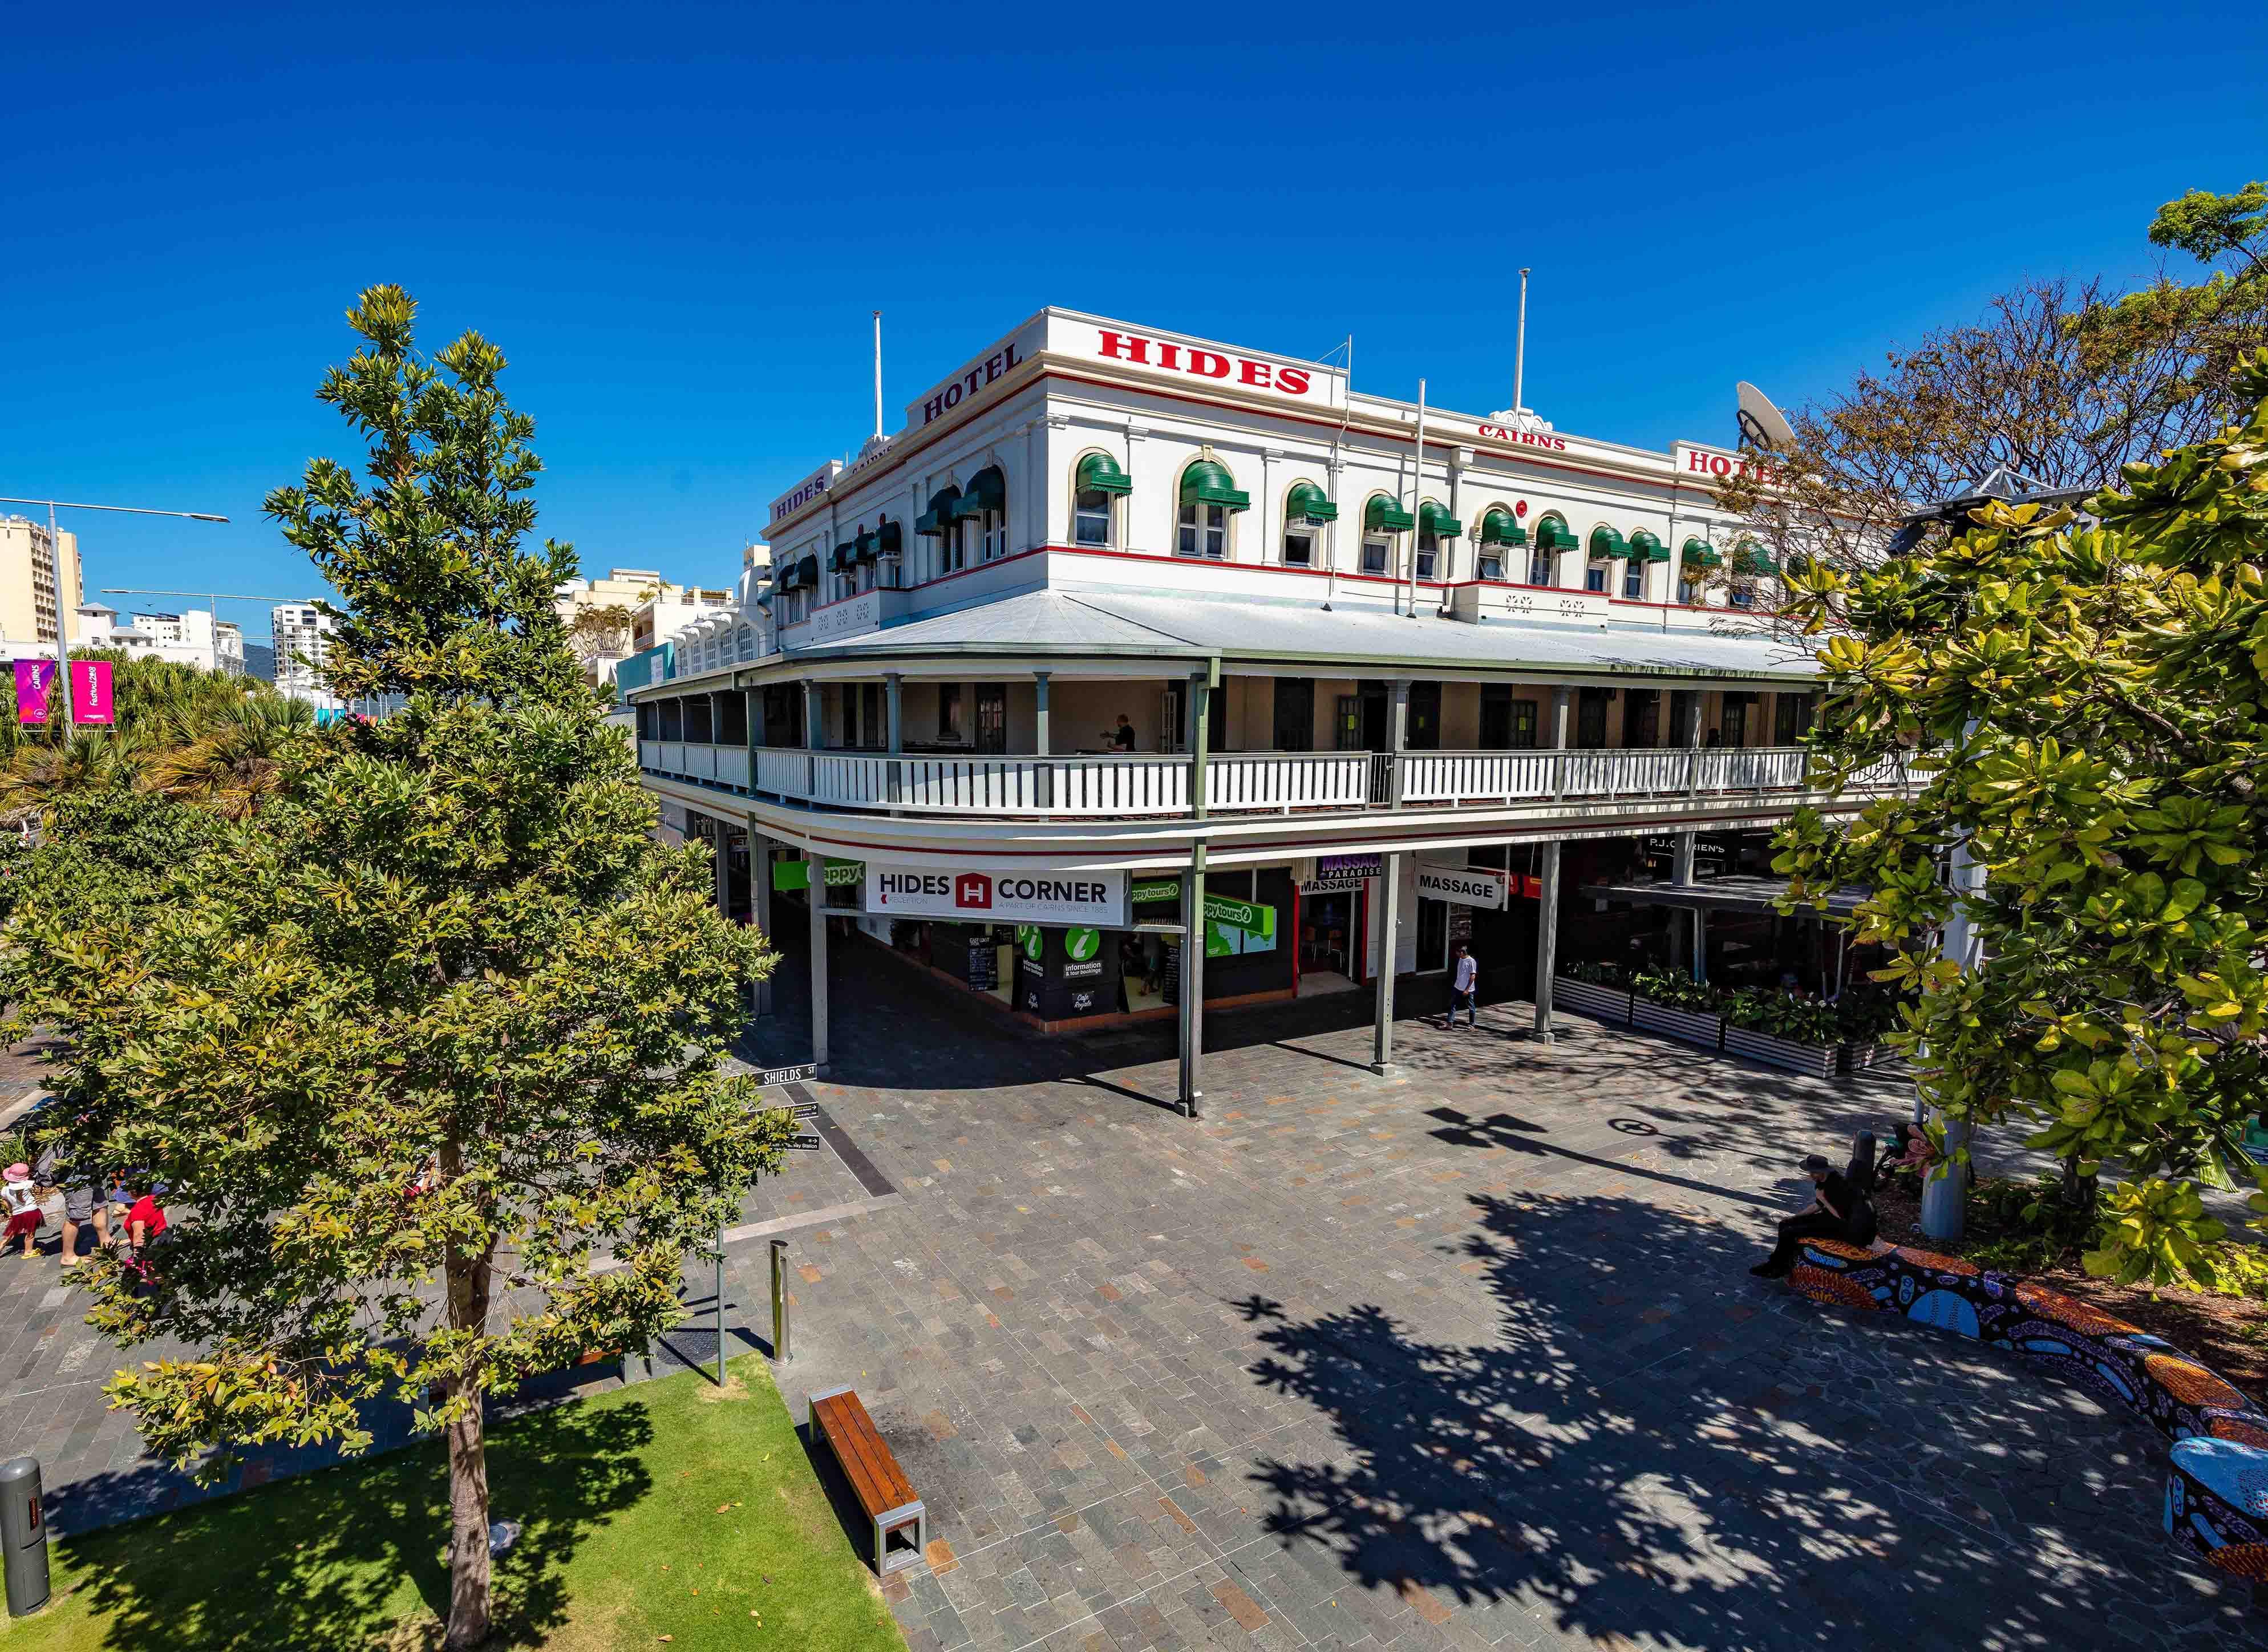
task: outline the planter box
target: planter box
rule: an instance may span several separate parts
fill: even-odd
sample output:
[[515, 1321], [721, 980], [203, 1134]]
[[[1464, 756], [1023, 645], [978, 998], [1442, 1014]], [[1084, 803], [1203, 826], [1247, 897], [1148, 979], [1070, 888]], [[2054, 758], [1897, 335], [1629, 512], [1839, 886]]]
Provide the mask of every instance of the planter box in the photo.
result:
[[1712, 1050], [1721, 1049], [1724, 1028], [1721, 1017], [1712, 1014], [1681, 1011], [1639, 999], [1633, 1003], [1631, 1024], [1639, 1029], [1659, 1033]]
[[1901, 1075], [1909, 1071], [1901, 1054], [1886, 1044], [1876, 1042], [1864, 1043], [1846, 1043], [1842, 1047], [1844, 1057], [1843, 1071], [1848, 1073], [1873, 1073]]
[[1556, 976], [1553, 980], [1553, 996], [1555, 1006], [1616, 1026], [1628, 1026], [1631, 1021], [1631, 995], [1628, 991]]
[[1727, 1051], [1769, 1066], [1822, 1079], [1835, 1075], [1841, 1066], [1842, 1046], [1822, 1045], [1785, 1039], [1753, 1029], [1726, 1025], [1723, 1047]]

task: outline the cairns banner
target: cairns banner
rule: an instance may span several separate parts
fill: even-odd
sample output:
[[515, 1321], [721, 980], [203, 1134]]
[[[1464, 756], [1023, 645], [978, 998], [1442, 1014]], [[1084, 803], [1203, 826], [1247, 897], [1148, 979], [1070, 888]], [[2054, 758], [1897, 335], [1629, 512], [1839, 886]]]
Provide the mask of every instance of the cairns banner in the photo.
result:
[[[70, 663], [73, 719], [76, 725], [114, 725], [112, 662], [102, 660], [74, 660]], [[18, 721], [24, 725], [43, 725], [51, 719], [50, 703], [56, 688], [57, 663], [52, 660], [18, 660], [14, 662]]]

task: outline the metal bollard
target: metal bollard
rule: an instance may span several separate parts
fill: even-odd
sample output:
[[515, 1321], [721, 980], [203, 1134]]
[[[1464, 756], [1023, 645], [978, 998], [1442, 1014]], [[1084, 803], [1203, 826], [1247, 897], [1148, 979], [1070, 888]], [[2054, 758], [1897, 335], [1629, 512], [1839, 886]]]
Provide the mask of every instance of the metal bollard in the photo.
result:
[[49, 1557], [41, 1508], [42, 1476], [37, 1458], [24, 1455], [0, 1464], [0, 1545], [4, 1546], [5, 1598], [10, 1616], [26, 1616], [47, 1604], [49, 1596]]
[[773, 1359], [784, 1364], [792, 1359], [790, 1341], [790, 1314], [786, 1273], [787, 1243], [780, 1238], [770, 1241]]

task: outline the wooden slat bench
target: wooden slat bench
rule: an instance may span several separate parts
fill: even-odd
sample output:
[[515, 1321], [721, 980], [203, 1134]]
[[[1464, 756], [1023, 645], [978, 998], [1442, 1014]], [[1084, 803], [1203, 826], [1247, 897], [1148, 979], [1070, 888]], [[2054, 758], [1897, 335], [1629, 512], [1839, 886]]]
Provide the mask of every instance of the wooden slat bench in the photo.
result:
[[921, 1561], [927, 1543], [925, 1508], [876, 1429], [871, 1417], [855, 1392], [848, 1385], [809, 1395], [811, 1434], [814, 1442], [823, 1436], [874, 1529], [873, 1562], [880, 1575]]

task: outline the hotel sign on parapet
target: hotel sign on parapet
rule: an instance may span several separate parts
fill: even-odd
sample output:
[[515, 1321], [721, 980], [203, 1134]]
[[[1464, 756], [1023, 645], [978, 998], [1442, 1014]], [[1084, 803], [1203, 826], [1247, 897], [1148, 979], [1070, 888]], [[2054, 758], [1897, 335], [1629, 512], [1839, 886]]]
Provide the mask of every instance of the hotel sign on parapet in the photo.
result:
[[839, 461], [829, 461], [789, 490], [776, 498], [770, 504], [769, 520], [776, 522], [799, 511], [827, 493], [843, 468]]
[[1770, 480], [1770, 471], [1758, 456], [1752, 454], [1731, 454], [1707, 449], [1683, 443], [1673, 445], [1673, 467], [1679, 480], [1714, 483], [1734, 476], [1753, 475], [1764, 481]]

